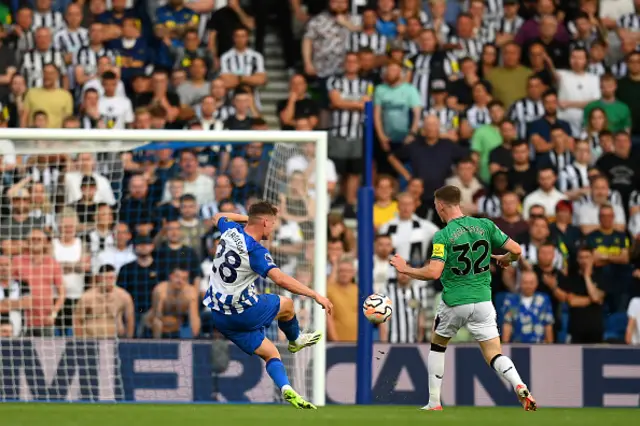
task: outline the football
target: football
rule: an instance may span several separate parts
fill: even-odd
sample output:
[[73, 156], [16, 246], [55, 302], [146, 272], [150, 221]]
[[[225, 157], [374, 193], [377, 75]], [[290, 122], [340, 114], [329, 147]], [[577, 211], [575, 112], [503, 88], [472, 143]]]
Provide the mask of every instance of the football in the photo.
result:
[[392, 313], [392, 302], [386, 295], [377, 293], [367, 297], [363, 304], [363, 312], [365, 316], [371, 323], [380, 324], [388, 320]]

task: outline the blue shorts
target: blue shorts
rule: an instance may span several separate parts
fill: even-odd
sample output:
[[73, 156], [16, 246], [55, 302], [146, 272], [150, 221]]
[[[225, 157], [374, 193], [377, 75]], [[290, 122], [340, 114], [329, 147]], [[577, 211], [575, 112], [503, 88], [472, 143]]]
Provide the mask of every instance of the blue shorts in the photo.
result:
[[265, 328], [271, 325], [279, 312], [280, 308], [280, 299], [278, 295], [272, 294], [262, 294], [258, 296], [259, 302], [240, 314], [234, 315], [226, 315], [218, 311], [212, 311], [213, 321], [213, 327], [220, 332], [228, 339], [234, 343], [242, 350], [249, 355], [253, 355], [260, 346], [265, 338]]

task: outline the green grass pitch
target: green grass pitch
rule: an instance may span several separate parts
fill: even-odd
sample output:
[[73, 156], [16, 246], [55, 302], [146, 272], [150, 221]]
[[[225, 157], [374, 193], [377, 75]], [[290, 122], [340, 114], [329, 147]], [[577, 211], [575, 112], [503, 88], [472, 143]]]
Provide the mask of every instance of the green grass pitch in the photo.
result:
[[289, 425], [312, 426], [414, 426], [443, 426], [453, 425], [476, 426], [502, 426], [506, 425], [529, 426], [626, 426], [637, 424], [640, 419], [640, 409], [605, 409], [595, 408], [573, 409], [541, 409], [536, 412], [526, 412], [517, 408], [446, 407], [444, 412], [421, 412], [417, 407], [395, 406], [375, 406], [371, 407], [341, 406], [322, 407], [316, 411], [301, 411], [288, 406], [266, 405], [129, 405], [70, 404], [2, 403], [0, 407], [0, 425], [13, 426], [204, 426], [208, 425], [251, 426], [278, 426]]

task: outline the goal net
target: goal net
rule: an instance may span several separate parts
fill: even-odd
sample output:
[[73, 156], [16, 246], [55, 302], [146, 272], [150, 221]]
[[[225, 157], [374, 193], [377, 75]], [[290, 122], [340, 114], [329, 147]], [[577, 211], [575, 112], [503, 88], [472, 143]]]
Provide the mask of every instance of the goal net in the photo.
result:
[[[279, 268], [323, 294], [326, 290], [326, 225], [327, 199], [324, 169], [315, 167], [326, 159], [326, 134], [319, 132], [251, 132], [3, 129], [6, 140], [0, 141], [2, 171], [0, 213], [0, 401], [129, 401], [188, 402], [207, 401], [273, 403], [281, 400], [259, 357], [249, 357], [214, 329], [209, 310], [202, 305], [220, 234], [210, 219], [218, 212], [244, 213], [253, 202], [264, 198], [277, 206], [281, 212], [272, 238], [265, 243]], [[266, 330], [266, 336], [277, 343], [294, 388], [317, 404], [324, 405], [325, 342], [291, 356], [286, 349], [286, 340], [275, 324]], [[324, 312], [309, 300], [288, 294], [267, 279], [259, 279], [255, 284], [257, 291], [293, 297], [302, 329], [324, 330]]]

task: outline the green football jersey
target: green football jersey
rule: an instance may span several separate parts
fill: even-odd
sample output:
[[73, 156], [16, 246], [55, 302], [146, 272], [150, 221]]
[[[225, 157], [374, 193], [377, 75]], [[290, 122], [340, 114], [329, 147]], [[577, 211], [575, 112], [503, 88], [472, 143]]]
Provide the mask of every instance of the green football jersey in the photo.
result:
[[503, 246], [509, 238], [490, 219], [481, 219], [464, 216], [450, 221], [447, 226], [434, 235], [431, 260], [444, 261], [444, 268], [440, 279], [443, 286], [442, 300], [449, 306], [454, 306], [472, 303], [477, 303], [491, 300], [491, 280], [490, 263], [492, 251]]

